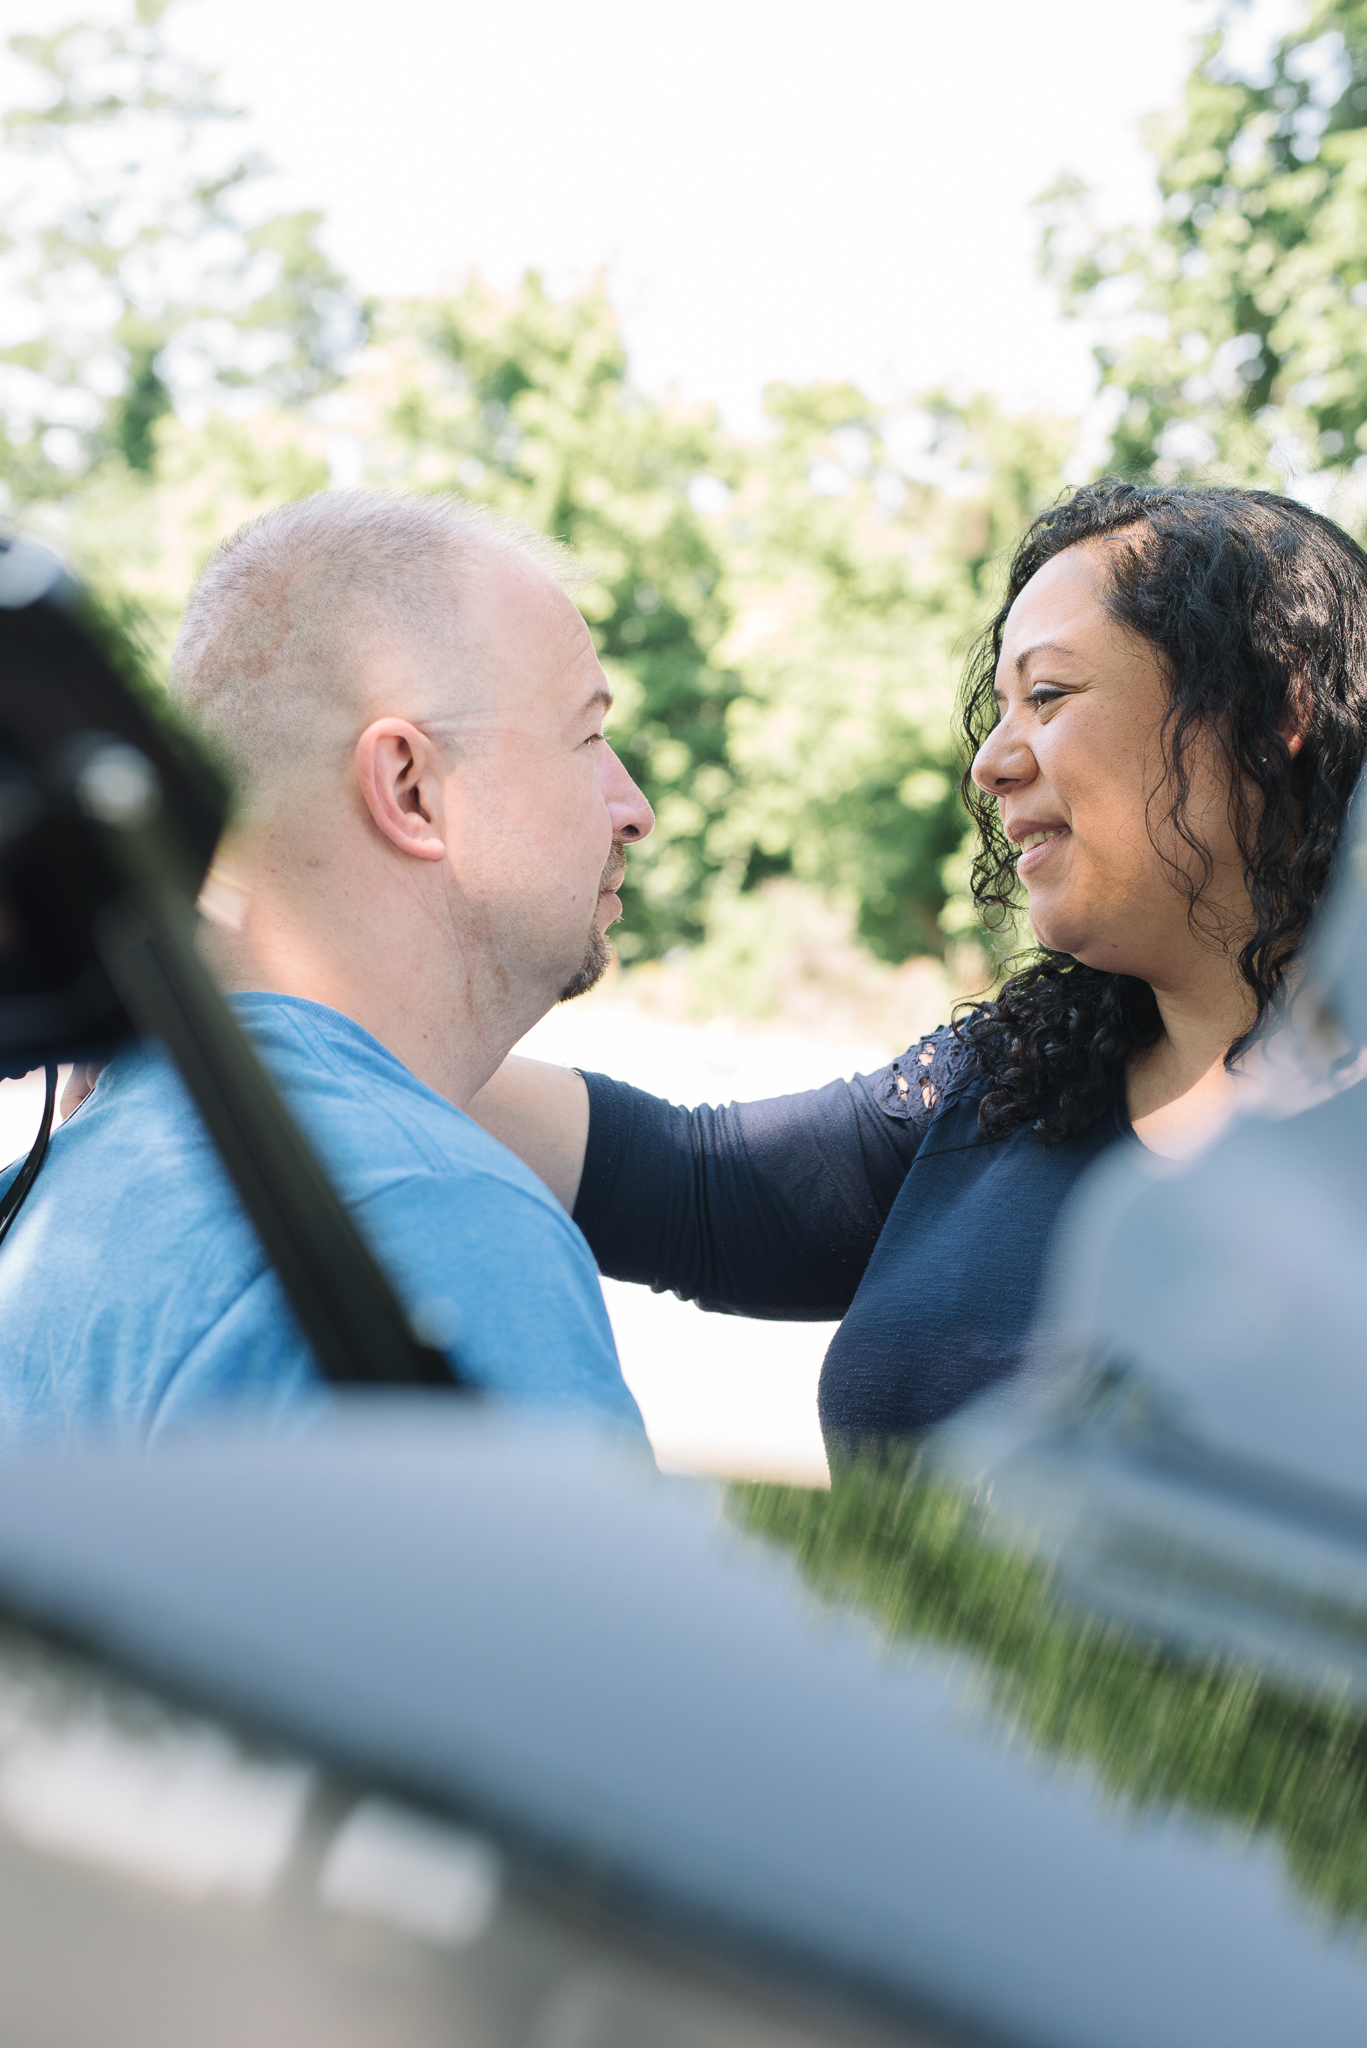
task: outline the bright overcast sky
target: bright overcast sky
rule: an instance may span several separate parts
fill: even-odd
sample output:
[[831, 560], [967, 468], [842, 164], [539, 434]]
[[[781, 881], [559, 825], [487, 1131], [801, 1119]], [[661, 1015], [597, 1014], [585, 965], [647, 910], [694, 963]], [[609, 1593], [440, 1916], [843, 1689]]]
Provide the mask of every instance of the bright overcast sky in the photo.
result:
[[[1141, 10], [1100, 0], [845, 0], [690, 0], [685, 8], [612, 0], [474, 6], [459, 0], [334, 0], [325, 8], [267, 0], [182, 0], [176, 38], [221, 69], [226, 93], [252, 109], [259, 138], [288, 176], [293, 197], [326, 210], [330, 251], [367, 292], [423, 292], [475, 267], [502, 284], [532, 265], [561, 287], [607, 264], [641, 383], [719, 400], [735, 425], [751, 426], [767, 379], [852, 378], [883, 392], [947, 384], [987, 386], [1012, 400], [1080, 410], [1093, 388], [1086, 334], [1059, 319], [1035, 272], [1030, 199], [1067, 167], [1100, 188], [1110, 216], [1136, 218], [1152, 210], [1150, 173], [1137, 128], [1143, 113], [1174, 103], [1210, 0], [1148, 0]], [[5, 0], [7, 22], [38, 29], [110, 6], [69, 0]], [[1254, 40], [1300, 16], [1299, 0], [1256, 0]]]

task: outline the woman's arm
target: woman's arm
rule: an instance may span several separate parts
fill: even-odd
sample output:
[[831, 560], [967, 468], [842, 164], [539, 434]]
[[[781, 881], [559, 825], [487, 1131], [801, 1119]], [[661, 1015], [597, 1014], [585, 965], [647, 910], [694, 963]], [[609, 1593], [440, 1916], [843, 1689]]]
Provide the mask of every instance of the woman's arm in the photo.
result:
[[519, 1157], [546, 1183], [567, 1212], [573, 1212], [580, 1185], [589, 1130], [589, 1095], [583, 1079], [575, 1070], [511, 1054], [469, 1104], [471, 1116]]
[[590, 1135], [574, 1215], [605, 1275], [674, 1292], [705, 1307], [772, 1319], [835, 1320], [848, 1308], [914, 1155], [924, 1120], [883, 1113], [876, 1093], [881, 1077], [721, 1108], [683, 1109], [602, 1075], [589, 1074]]
[[848, 1307], [930, 1118], [931, 1100], [910, 1057], [881, 1073], [797, 1095], [723, 1107], [685, 1110], [624, 1083], [512, 1056], [471, 1103], [471, 1113], [540, 1175], [582, 1228], [604, 1274], [676, 1292], [705, 1306], [776, 1319], [834, 1319]]

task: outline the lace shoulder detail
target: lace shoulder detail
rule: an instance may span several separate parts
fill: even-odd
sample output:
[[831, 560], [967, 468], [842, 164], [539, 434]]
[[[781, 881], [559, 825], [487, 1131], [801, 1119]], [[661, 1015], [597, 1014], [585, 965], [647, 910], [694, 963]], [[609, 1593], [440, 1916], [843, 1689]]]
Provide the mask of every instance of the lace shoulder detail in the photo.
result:
[[878, 1107], [886, 1114], [901, 1121], [924, 1123], [959, 1096], [979, 1078], [976, 1058], [948, 1025], [922, 1038], [878, 1075], [874, 1092]]

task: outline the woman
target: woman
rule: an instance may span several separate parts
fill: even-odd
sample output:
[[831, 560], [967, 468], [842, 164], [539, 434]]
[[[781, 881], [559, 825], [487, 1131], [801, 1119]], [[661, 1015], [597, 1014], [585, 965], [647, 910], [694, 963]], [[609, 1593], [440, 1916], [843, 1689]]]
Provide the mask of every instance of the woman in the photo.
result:
[[963, 790], [981, 834], [973, 887], [988, 920], [1000, 922], [1023, 884], [1039, 955], [1000, 990], [879, 1073], [778, 1100], [687, 1112], [607, 1078], [511, 1059], [476, 1101], [476, 1112], [547, 1179], [581, 1225], [605, 1273], [753, 1317], [843, 1320], [823, 1364], [819, 1409], [828, 1441], [910, 1431], [930, 1424], [1021, 1362], [1058, 1209], [1075, 1180], [1107, 1145], [1120, 1141], [1181, 1157], [1230, 1113], [1253, 1035], [1283, 989], [1323, 886], [1367, 744], [1367, 556], [1328, 520], [1273, 494], [1217, 488], [1141, 488], [1103, 480], [1037, 518], [1015, 554], [1005, 601], [969, 665], [962, 723], [971, 758]]

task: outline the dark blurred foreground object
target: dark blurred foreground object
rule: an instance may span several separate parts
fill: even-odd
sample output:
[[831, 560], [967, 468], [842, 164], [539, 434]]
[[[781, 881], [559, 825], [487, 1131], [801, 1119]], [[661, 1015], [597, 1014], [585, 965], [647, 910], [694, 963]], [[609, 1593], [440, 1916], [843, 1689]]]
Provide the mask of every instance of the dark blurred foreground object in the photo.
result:
[[55, 1064], [105, 1056], [133, 1032], [161, 1040], [180, 1072], [326, 1377], [338, 1383], [453, 1384], [447, 1360], [415, 1339], [399, 1304], [195, 952], [193, 906], [226, 817], [226, 791], [185, 735], [177, 733], [141, 677], [131, 648], [46, 550], [20, 539], [0, 542], [0, 1077], [48, 1068], [48, 1098], [38, 1142], [0, 1209], [1, 1239], [41, 1163], [50, 1125]]
[[1029, 1533], [1062, 1591], [1173, 1649], [1203, 1658], [1228, 1652], [1296, 1687], [1317, 1687], [1367, 1708], [1367, 1080], [1359, 1080], [1367, 1038], [1367, 787], [1358, 787], [1329, 897], [1312, 936], [1305, 985], [1270, 1050], [1260, 1110], [1242, 1117], [1193, 1163], [1178, 1167], [1131, 1148], [1105, 1159], [1078, 1190], [1060, 1228], [1054, 1273], [1038, 1337], [1036, 1370], [1015, 1390], [985, 1401], [945, 1428], [933, 1453], [939, 1469], [972, 1486], [999, 1527]]
[[[429, 1398], [359, 1397], [305, 1440], [186, 1442], [156, 1452], [10, 1460], [0, 1490], [0, 1602], [28, 1633], [0, 1634], [0, 2031], [69, 2048], [240, 2048], [799, 2048], [860, 2042], [1019, 2044], [1019, 2048], [1359, 2048], [1367, 2012], [1367, 1958], [1359, 1921], [1304, 1895], [1269, 1834], [1160, 1793], [1136, 1811], [1082, 1756], [1042, 1755], [963, 1649], [888, 1643], [857, 1603], [818, 1604], [781, 1550], [719, 1518], [714, 1487], [658, 1478], [629, 1450]], [[1238, 1746], [1239, 1716], [1196, 1685], [1179, 1736]], [[1295, 1731], [1277, 1736], [1262, 1772], [1295, 1783], [1308, 1762]], [[1102, 1631], [1090, 1629], [1071, 1662], [1053, 1646], [1053, 1685], [1073, 1694]], [[1342, 1769], [1336, 1815], [1361, 1840], [1363, 1784]], [[874, 1581], [896, 1561], [891, 1524], [865, 1542]], [[812, 1509], [840, 1522], [846, 1473]], [[162, 1688], [161, 1700], [130, 1692], [128, 1673]]]

